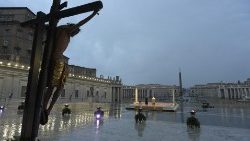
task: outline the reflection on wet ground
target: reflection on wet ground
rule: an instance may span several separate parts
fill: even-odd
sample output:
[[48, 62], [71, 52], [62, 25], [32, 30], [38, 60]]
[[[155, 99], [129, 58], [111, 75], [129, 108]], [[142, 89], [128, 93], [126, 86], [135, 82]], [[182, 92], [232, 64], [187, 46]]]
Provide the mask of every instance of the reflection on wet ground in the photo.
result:
[[[114, 140], [126, 141], [127, 140], [172, 140], [229, 140], [248, 140], [250, 137], [249, 133], [250, 129], [250, 112], [249, 105], [233, 106], [225, 104], [219, 104], [214, 107], [216, 108], [209, 109], [205, 112], [201, 110], [196, 114], [201, 123], [201, 128], [199, 131], [187, 130], [185, 122], [191, 109], [196, 108], [195, 105], [184, 104], [182, 112], [181, 109], [175, 113], [158, 112], [148, 111], [143, 112], [147, 118], [147, 122], [143, 124], [135, 124], [134, 119], [135, 111], [129, 111], [125, 110], [125, 104], [119, 104], [81, 103], [69, 104], [72, 111], [71, 116], [66, 117], [62, 117], [61, 112], [64, 104], [57, 104], [50, 116], [48, 124], [44, 126], [40, 126], [39, 134], [39, 138], [43, 140], [61, 141], [72, 140], [78, 141], [87, 140], [107, 141]], [[9, 106], [5, 111], [0, 114], [0, 136], [0, 140], [10, 138], [16, 135], [20, 135], [22, 119], [22, 113], [17, 113], [17, 106]], [[96, 121], [92, 113], [101, 105], [105, 113], [104, 121]]]

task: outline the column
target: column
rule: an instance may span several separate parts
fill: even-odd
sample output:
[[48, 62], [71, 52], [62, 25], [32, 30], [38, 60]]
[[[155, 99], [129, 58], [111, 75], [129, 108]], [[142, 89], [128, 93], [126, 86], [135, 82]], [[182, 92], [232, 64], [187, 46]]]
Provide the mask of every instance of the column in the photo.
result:
[[148, 99], [149, 95], [149, 91], [150, 90], [146, 89], [146, 96]]
[[247, 88], [244, 88], [244, 93], [243, 97], [247, 97], [248, 93], [247, 95]]
[[226, 89], [228, 90], [228, 99], [231, 99], [231, 88]]
[[119, 88], [115, 87], [115, 102], [118, 102], [118, 89]]
[[127, 91], [125, 90], [123, 90], [123, 98], [127, 99]]
[[120, 103], [122, 99], [121, 94], [122, 96], [121, 87], [118, 87], [118, 93], [119, 99], [118, 97], [119, 101]]
[[239, 91], [240, 88], [235, 88], [235, 98], [238, 99]]
[[234, 88], [231, 88], [231, 98], [234, 99]]
[[138, 90], [139, 89], [135, 88], [135, 104], [138, 103]]
[[112, 93], [111, 91], [112, 98], [112, 102], [114, 102], [114, 94], [115, 90], [113, 86], [112, 89]]
[[173, 88], [172, 92], [173, 90], [172, 94], [173, 98], [173, 105], [175, 105], [175, 90]]
[[249, 88], [246, 88], [246, 97], [248, 98], [250, 96], [249, 93]]

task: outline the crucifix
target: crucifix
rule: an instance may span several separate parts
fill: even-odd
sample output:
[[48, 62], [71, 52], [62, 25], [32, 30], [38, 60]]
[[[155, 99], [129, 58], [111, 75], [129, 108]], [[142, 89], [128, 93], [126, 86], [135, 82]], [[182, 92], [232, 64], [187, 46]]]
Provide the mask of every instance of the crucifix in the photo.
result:
[[[67, 65], [64, 58], [63, 53], [66, 49], [70, 41], [70, 37], [72, 37], [80, 31], [79, 27], [85, 24], [97, 14], [99, 10], [103, 8], [102, 2], [98, 1], [94, 2], [68, 9], [62, 10], [63, 8], [67, 7], [67, 1], [61, 4], [61, 0], [54, 0], [50, 10], [50, 13], [46, 15], [42, 12], [38, 12], [36, 18], [26, 22], [20, 24], [23, 26], [31, 26], [35, 27], [30, 65], [26, 94], [25, 103], [25, 107], [23, 117], [21, 136], [20, 140], [23, 141], [29, 140], [30, 141], [34, 141], [38, 134], [39, 124], [45, 125], [48, 120], [48, 116], [56, 101], [60, 95], [60, 92], [63, 88], [64, 84], [67, 74]], [[87, 17], [76, 24], [69, 24], [56, 27], [59, 21], [59, 20], [63, 18], [92, 11], [92, 13]], [[46, 29], [46, 40], [44, 50], [42, 50], [43, 34]], [[47, 29], [44, 22], [50, 22]], [[48, 102], [52, 97], [51, 103]], [[46, 87], [48, 89], [45, 91]], [[54, 93], [54, 88], [56, 89]]]

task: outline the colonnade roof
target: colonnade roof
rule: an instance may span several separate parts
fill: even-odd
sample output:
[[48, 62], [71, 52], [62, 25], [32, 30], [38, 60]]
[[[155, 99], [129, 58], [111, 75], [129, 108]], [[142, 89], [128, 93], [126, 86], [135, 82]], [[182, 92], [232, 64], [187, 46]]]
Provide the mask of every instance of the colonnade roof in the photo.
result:
[[250, 87], [250, 85], [249, 84], [241, 83], [242, 84], [234, 83], [221, 83], [219, 84], [212, 84], [214, 85], [209, 84], [199, 85], [195, 85], [192, 87], [191, 88], [191, 89], [204, 88], [214, 88], [225, 87], [229, 88], [227, 87], [237, 87], [235, 88], [244, 87]]
[[[123, 84], [119, 81], [116, 81], [111, 79], [107, 79], [103, 78], [93, 77], [81, 75], [75, 75], [71, 73], [68, 76], [69, 78], [78, 79], [92, 81], [103, 83], [117, 84], [119, 85]], [[0, 60], [0, 67], [3, 67], [9, 69], [16, 69], [18, 71], [25, 71], [27, 74], [30, 68], [30, 66], [21, 64], [16, 62], [3, 60]]]

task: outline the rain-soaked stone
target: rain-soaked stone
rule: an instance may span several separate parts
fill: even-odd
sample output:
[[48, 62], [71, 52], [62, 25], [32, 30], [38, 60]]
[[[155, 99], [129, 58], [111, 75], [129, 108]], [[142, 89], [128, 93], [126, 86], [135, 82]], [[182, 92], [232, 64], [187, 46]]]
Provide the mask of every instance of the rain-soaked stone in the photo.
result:
[[[206, 112], [200, 111], [196, 113], [196, 117], [200, 120], [201, 125], [200, 129], [188, 129], [186, 126], [186, 119], [190, 116], [189, 111], [195, 106], [191, 105], [186, 105], [183, 107], [183, 111], [171, 112], [165, 112], [143, 111], [143, 113], [147, 118], [146, 122], [142, 123], [135, 123], [134, 117], [136, 113], [135, 111], [129, 111], [125, 109], [126, 104], [118, 105], [111, 104], [91, 103], [69, 103], [72, 113], [70, 116], [62, 116], [62, 109], [65, 105], [62, 103], [55, 106], [49, 118], [48, 124], [44, 126], [40, 126], [38, 138], [43, 141], [91, 141], [91, 140], [98, 141], [167, 141], [165, 140], [174, 141], [209, 141], [213, 140], [224, 141], [248, 141], [250, 138], [250, 112], [249, 105], [245, 106], [237, 106], [219, 105], [212, 109], [208, 109]], [[10, 102], [5, 110], [0, 113], [0, 140], [10, 139], [21, 134], [22, 112], [17, 110], [18, 104], [13, 102]], [[96, 120], [93, 114], [97, 107], [101, 106], [104, 111], [104, 117], [103, 121]]]

